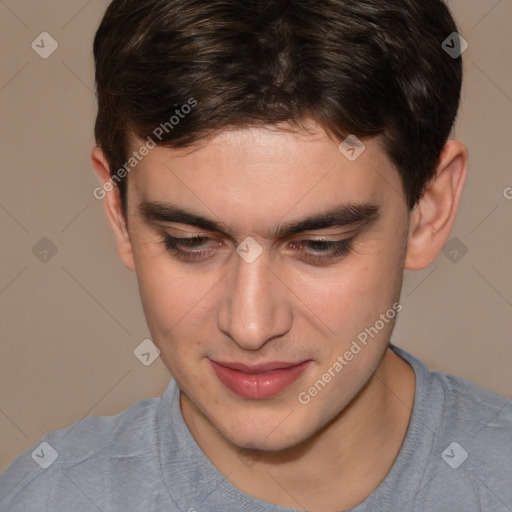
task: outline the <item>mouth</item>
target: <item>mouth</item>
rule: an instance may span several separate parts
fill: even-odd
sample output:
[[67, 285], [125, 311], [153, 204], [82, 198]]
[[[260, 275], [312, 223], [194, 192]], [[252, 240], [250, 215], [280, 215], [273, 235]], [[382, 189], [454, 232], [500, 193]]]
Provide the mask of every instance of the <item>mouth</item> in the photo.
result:
[[308, 360], [297, 362], [272, 362], [255, 365], [248, 365], [236, 362], [219, 362], [209, 359], [208, 361], [218, 379], [229, 390], [240, 397], [248, 399], [260, 400], [272, 397], [282, 392], [300, 377], [314, 361]]

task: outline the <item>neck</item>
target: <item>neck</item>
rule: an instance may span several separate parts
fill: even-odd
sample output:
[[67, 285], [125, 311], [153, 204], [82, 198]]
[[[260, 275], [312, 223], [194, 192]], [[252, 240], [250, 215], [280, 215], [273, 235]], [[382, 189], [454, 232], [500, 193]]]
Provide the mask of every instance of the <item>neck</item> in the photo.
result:
[[376, 371], [347, 407], [327, 425], [306, 441], [286, 451], [249, 453], [234, 446], [221, 436], [206, 418], [182, 394], [180, 401], [182, 412], [185, 422], [196, 442], [215, 467], [236, 487], [245, 493], [261, 500], [284, 507], [321, 512], [348, 509], [363, 501], [377, 488], [391, 468], [402, 445], [410, 419], [414, 402], [415, 382], [414, 370], [409, 364], [391, 351], [387, 350]]

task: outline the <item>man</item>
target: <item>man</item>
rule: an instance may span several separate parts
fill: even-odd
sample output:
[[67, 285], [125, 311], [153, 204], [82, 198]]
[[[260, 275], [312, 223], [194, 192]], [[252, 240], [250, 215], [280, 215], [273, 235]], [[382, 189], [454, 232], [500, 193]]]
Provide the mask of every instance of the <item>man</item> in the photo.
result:
[[420, 361], [389, 342], [400, 306], [403, 270], [426, 268], [442, 250], [453, 225], [467, 173], [467, 150], [462, 143], [448, 139], [459, 105], [462, 70], [461, 57], [442, 48], [449, 36], [452, 49], [460, 45], [453, 19], [442, 1], [400, 0], [283, 0], [250, 2], [237, 0], [115, 0], [108, 8], [94, 43], [99, 108], [92, 162], [101, 185], [94, 194], [103, 199], [122, 262], [137, 275], [143, 307], [152, 338], [173, 378], [161, 399], [146, 400], [113, 417], [88, 418], [43, 438], [39, 456], [52, 462], [44, 467], [34, 464], [34, 447], [20, 456], [7, 470], [0, 483], [1, 511], [282, 511], [286, 510], [333, 511], [512, 511], [512, 409], [507, 399], [456, 377], [429, 372]]

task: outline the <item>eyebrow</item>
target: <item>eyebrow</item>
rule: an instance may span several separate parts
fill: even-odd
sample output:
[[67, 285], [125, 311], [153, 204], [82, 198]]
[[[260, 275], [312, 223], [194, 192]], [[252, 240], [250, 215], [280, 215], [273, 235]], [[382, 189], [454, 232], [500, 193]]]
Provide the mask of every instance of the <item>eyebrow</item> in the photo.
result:
[[[276, 227], [271, 234], [274, 238], [281, 237], [286, 238], [310, 230], [319, 230], [334, 227], [342, 227], [357, 224], [369, 224], [379, 219], [379, 206], [369, 203], [344, 203], [296, 221], [290, 222]], [[167, 203], [143, 201], [139, 206], [139, 213], [149, 222], [160, 222], [184, 224], [194, 226], [203, 230], [229, 236], [231, 231], [226, 225], [198, 214], [186, 208]]]

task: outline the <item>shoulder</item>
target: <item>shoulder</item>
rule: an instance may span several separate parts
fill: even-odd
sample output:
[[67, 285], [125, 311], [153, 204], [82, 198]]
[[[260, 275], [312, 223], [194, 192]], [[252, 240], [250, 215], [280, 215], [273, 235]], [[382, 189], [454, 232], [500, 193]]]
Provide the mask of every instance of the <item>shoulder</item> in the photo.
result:
[[479, 386], [463, 378], [438, 372], [432, 372], [432, 400], [438, 404], [433, 410], [439, 412], [438, 428], [434, 432], [435, 439], [433, 456], [444, 469], [438, 474], [443, 474], [445, 483], [450, 481], [452, 490], [463, 489], [466, 497], [470, 494], [487, 510], [495, 510], [500, 502], [512, 503], [512, 401], [499, 394]]
[[443, 423], [440, 430], [446, 435], [457, 436], [465, 440], [469, 448], [472, 452], [473, 460], [482, 462], [491, 460], [497, 469], [500, 465], [507, 468], [509, 474], [512, 474], [512, 401], [502, 395], [481, 387], [465, 379], [451, 375], [437, 373], [433, 373], [434, 380], [444, 390], [445, 398], [443, 405]]
[[0, 477], [0, 510], [29, 512], [33, 510], [46, 510], [43, 504], [49, 505], [56, 494], [69, 496], [69, 506], [73, 506], [72, 495], [77, 493], [74, 477], [92, 488], [100, 501], [106, 498], [102, 494], [101, 489], [105, 488], [105, 461], [114, 458], [118, 460], [143, 458], [156, 449], [156, 416], [160, 397], [138, 402], [129, 408], [116, 415], [88, 417], [63, 429], [51, 432], [43, 437], [14, 460]]
[[463, 378], [446, 373], [431, 371], [420, 361], [403, 349], [393, 346], [393, 350], [413, 367], [416, 375], [416, 386], [415, 407], [421, 409], [422, 419], [427, 422], [429, 427], [439, 434], [442, 432], [466, 434], [476, 438], [485, 431], [491, 432], [505, 442], [505, 449], [512, 449], [512, 400]]
[[415, 401], [408, 435], [409, 441], [408, 452], [414, 453], [413, 465], [422, 475], [422, 481], [427, 483], [421, 486], [414, 501], [415, 510], [429, 510], [440, 506], [440, 496], [451, 505], [442, 509], [451, 510], [462, 509], [499, 510], [503, 503], [512, 503], [512, 401], [504, 396], [479, 386], [463, 378], [445, 373], [431, 371], [420, 361], [404, 350], [394, 346], [393, 350], [413, 367], [416, 375], [416, 386]]
[[512, 449], [512, 401], [502, 395], [479, 386], [472, 382], [457, 376], [432, 371], [433, 394], [439, 396], [442, 391], [443, 401], [443, 410], [444, 428], [448, 430], [465, 432], [476, 440], [479, 436], [491, 433], [493, 437], [505, 441], [504, 449]]

